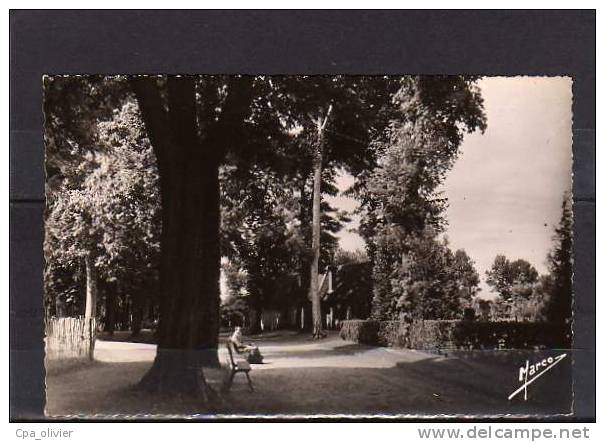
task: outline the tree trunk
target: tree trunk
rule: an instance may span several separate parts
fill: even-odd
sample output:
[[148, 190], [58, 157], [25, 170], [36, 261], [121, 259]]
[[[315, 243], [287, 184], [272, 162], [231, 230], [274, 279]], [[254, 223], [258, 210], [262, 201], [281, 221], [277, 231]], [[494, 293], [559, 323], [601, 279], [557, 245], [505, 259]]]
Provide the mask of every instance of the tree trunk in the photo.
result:
[[332, 106], [330, 106], [323, 121], [318, 118], [317, 123], [318, 135], [317, 146], [313, 158], [313, 174], [314, 172], [313, 185], [312, 240], [312, 255], [310, 267], [310, 280], [309, 295], [312, 305], [313, 335], [313, 339], [320, 339], [326, 336], [322, 328], [321, 304], [319, 293], [319, 270], [321, 222], [321, 189], [324, 135], [324, 131]]
[[129, 294], [128, 296], [125, 296], [126, 300], [125, 299], [124, 321], [122, 322], [122, 326], [121, 330], [123, 331], [127, 331], [131, 329], [132, 319], [132, 300]]
[[255, 306], [250, 309], [249, 317], [250, 321], [248, 328], [248, 334], [257, 334], [261, 332], [262, 307]]
[[147, 305], [146, 289], [144, 294], [144, 291], [139, 286], [134, 292], [132, 298], [132, 314], [131, 333], [131, 337], [134, 338], [139, 337], [141, 332], [142, 326], [142, 322], [144, 318]]
[[85, 317], [88, 318], [92, 318], [96, 317], [97, 288], [97, 273], [96, 268], [94, 265], [93, 259], [90, 255], [86, 255], [85, 259], [86, 275], [86, 294]]
[[[302, 309], [309, 299], [310, 287], [309, 283], [310, 279], [310, 256], [302, 253], [298, 265], [298, 272], [299, 278], [296, 293], [297, 302], [299, 303], [296, 313], [296, 318], [295, 322], [298, 327], [299, 323], [302, 330], [304, 326], [302, 319]], [[307, 196], [306, 187], [307, 179], [301, 181], [300, 192], [300, 202], [299, 217], [301, 225], [307, 226], [312, 225], [312, 218], [311, 214], [313, 208], [309, 211], [312, 195]], [[303, 230], [303, 240], [306, 242], [312, 240], [312, 232], [308, 232], [307, 230]], [[303, 171], [302, 176], [309, 178], [311, 169]]]
[[158, 161], [162, 203], [162, 219], [160, 277], [160, 315], [158, 333], [158, 350], [152, 367], [140, 382], [143, 389], [200, 394], [206, 399], [215, 393], [206, 385], [202, 366], [220, 366], [217, 351], [218, 344], [220, 292], [219, 287], [220, 265], [220, 239], [219, 234], [220, 212], [219, 161], [222, 146], [216, 145], [216, 137], [208, 137], [202, 142], [198, 137], [196, 123], [195, 83], [192, 77], [168, 77], [168, 112], [165, 112], [155, 79], [139, 77], [132, 82]]
[[115, 300], [116, 296], [114, 292], [115, 288], [112, 284], [108, 289], [106, 296], [106, 305], [105, 326], [105, 330], [110, 336], [114, 334], [115, 328]]
[[263, 310], [266, 303], [266, 298], [264, 295], [266, 292], [266, 283], [264, 283], [262, 275], [258, 269], [252, 268], [248, 270], [248, 304], [250, 308], [250, 314], [249, 316], [250, 322], [248, 330], [249, 334], [257, 334], [262, 332], [261, 323]]
[[132, 309], [131, 337], [131, 338], [135, 338], [140, 336], [141, 331], [142, 327], [143, 311], [143, 307], [139, 305], [133, 304]]
[[[161, 245], [161, 282], [160, 317], [158, 335], [158, 350], [154, 364], [141, 383], [161, 390], [168, 386], [172, 390], [191, 391], [192, 386], [197, 388], [202, 366], [219, 366], [217, 350], [219, 326], [219, 282], [220, 262], [219, 239], [219, 210], [218, 167], [210, 161], [199, 161], [197, 171], [191, 166], [185, 168], [187, 172], [173, 170], [184, 179], [176, 186], [163, 185], [163, 227]], [[192, 223], [192, 219], [199, 220]]]
[[321, 214], [320, 210], [321, 194], [321, 172], [322, 150], [320, 145], [314, 159], [313, 208], [312, 233], [312, 254], [310, 266], [310, 272], [309, 295], [312, 305], [313, 333], [313, 338], [318, 339], [322, 337], [321, 304], [320, 305], [318, 273], [320, 252], [320, 218]]
[[92, 257], [88, 254], [85, 258], [86, 276], [86, 294], [85, 317], [85, 321], [87, 329], [87, 334], [90, 333], [89, 338], [89, 344], [88, 355], [91, 361], [94, 356], [94, 348], [96, 333], [96, 327], [97, 287], [97, 271]]

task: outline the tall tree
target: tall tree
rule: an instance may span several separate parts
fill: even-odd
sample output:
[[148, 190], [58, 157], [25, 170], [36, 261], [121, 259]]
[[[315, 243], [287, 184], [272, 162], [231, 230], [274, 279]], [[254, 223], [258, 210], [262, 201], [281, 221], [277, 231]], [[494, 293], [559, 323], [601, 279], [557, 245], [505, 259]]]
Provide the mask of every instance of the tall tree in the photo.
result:
[[321, 222], [321, 193], [322, 171], [324, 148], [324, 132], [333, 107], [331, 103], [327, 109], [325, 116], [316, 118], [315, 122], [317, 129], [317, 144], [313, 152], [313, 197], [312, 242], [312, 253], [310, 269], [310, 276], [309, 297], [312, 303], [313, 329], [313, 337], [317, 339], [325, 337], [325, 333], [322, 330], [322, 325], [321, 306], [319, 292], [319, 270]]
[[202, 395], [211, 392], [205, 384], [201, 367], [205, 365], [218, 365], [217, 347], [218, 343], [220, 294], [219, 289], [220, 261], [220, 196], [219, 167], [231, 150], [250, 148], [246, 130], [255, 123], [249, 122], [254, 106], [254, 79], [250, 77], [209, 77], [202, 79], [189, 76], [171, 76], [166, 79], [153, 77], [135, 77], [131, 80], [158, 163], [161, 190], [162, 218], [160, 273], [160, 316], [157, 354], [153, 365], [140, 384], [143, 388], [200, 393], [199, 384], [202, 380]]
[[295, 125], [301, 130], [301, 138], [308, 142], [301, 144], [311, 162], [310, 170], [313, 176], [311, 255], [309, 265], [309, 297], [312, 303], [313, 335], [317, 339], [323, 336], [318, 282], [319, 264], [321, 254], [322, 178], [324, 170], [342, 167], [355, 174], [359, 173], [373, 162], [373, 152], [370, 146], [370, 140], [380, 133], [387, 124], [390, 113], [393, 109], [391, 99], [400, 86], [401, 78], [375, 77], [346, 77], [342, 76], [326, 77], [287, 77], [280, 80], [280, 85], [285, 95], [289, 97], [288, 101]]
[[548, 263], [552, 278], [552, 286], [549, 300], [546, 307], [546, 315], [549, 320], [561, 325], [563, 333], [562, 344], [569, 347], [572, 341], [572, 335], [571, 330], [573, 293], [572, 289], [573, 267], [573, 216], [571, 195], [568, 193], [564, 195], [561, 218], [553, 239], [554, 245], [548, 256]]
[[[63, 268], [84, 276], [85, 287], [84, 315], [89, 318], [96, 316], [97, 298], [98, 259], [103, 252], [102, 245], [102, 227], [98, 221], [97, 214], [91, 206], [92, 196], [87, 190], [71, 190], [63, 192], [61, 196], [57, 196], [52, 209], [47, 216], [45, 228], [45, 255], [47, 263], [47, 271]], [[48, 284], [47, 290], [53, 285]], [[50, 273], [48, 277], [52, 279]]]
[[466, 306], [470, 306], [470, 304], [480, 290], [479, 285], [480, 280], [479, 273], [476, 271], [474, 262], [464, 249], [458, 249], [450, 256], [449, 267], [451, 278], [457, 281], [458, 298], [461, 307]]
[[[47, 274], [51, 281], [53, 269], [63, 268], [85, 276], [86, 288], [85, 317], [96, 317], [98, 286], [118, 278], [125, 280], [133, 291], [142, 291], [141, 282], [155, 278], [155, 264], [159, 250], [159, 193], [155, 161], [134, 104], [127, 102], [108, 120], [98, 122], [91, 128], [94, 132], [94, 147], [89, 146], [72, 171], [64, 165], [67, 175], [54, 175], [55, 183], [48, 191], [45, 249], [47, 262]], [[57, 164], [58, 160], [51, 155], [48, 162]], [[57, 297], [51, 285], [46, 288]]]
[[[300, 242], [302, 252], [297, 258], [298, 262], [296, 267], [300, 276], [301, 288], [306, 298], [310, 299], [309, 290], [311, 278], [310, 265], [313, 258], [312, 242], [313, 224], [313, 208], [312, 199], [314, 195], [313, 189], [314, 181], [309, 171], [312, 163], [308, 162], [309, 170], [306, 163], [301, 167], [298, 190], [295, 200], [298, 206], [297, 215], [294, 223], [296, 234]], [[350, 220], [348, 214], [333, 207], [326, 199], [322, 198], [320, 204], [320, 249], [318, 271], [324, 271], [329, 265], [333, 264], [335, 254], [338, 248], [339, 240], [336, 235]], [[322, 167], [321, 195], [337, 196], [340, 192], [335, 183], [337, 169], [333, 167]]]
[[[44, 76], [45, 137], [46, 157], [45, 161], [46, 175], [46, 219], [45, 254], [46, 262], [45, 277], [48, 291], [52, 292], [54, 272], [66, 267], [80, 275], [85, 274], [87, 302], [83, 310], [88, 317], [96, 315], [97, 281], [97, 258], [99, 254], [95, 245], [99, 238], [94, 238], [93, 225], [96, 219], [91, 208], [91, 199], [84, 188], [84, 181], [96, 166], [95, 154], [103, 150], [99, 138], [98, 122], [110, 119], [115, 108], [120, 106], [124, 99], [124, 82], [119, 78], [108, 79], [101, 76], [80, 77]], [[69, 253], [61, 254], [59, 244], [65, 245]], [[70, 237], [70, 230], [75, 234]]]
[[[281, 309], [286, 313], [287, 307], [304, 305], [308, 292], [308, 265], [311, 255], [311, 207], [306, 197], [309, 192], [307, 175], [303, 172], [283, 175], [270, 168], [252, 165], [246, 168], [227, 166], [221, 168], [221, 216], [222, 254], [246, 271], [247, 276], [248, 302], [251, 308], [250, 331], [259, 331], [261, 313], [266, 308]], [[321, 202], [321, 251], [319, 265], [324, 268], [330, 263], [338, 242], [334, 234], [342, 228], [346, 216], [332, 208], [326, 200]], [[323, 170], [322, 187], [326, 193], [337, 194], [337, 189], [332, 183], [331, 170]], [[296, 278], [300, 281], [296, 290], [283, 290], [284, 278]]]
[[393, 98], [396, 110], [386, 131], [373, 142], [376, 164], [367, 172], [358, 176], [354, 192], [361, 201], [361, 220], [360, 233], [366, 239], [368, 254], [374, 265], [374, 314], [380, 317], [398, 297], [394, 292], [393, 282], [397, 283], [397, 273], [401, 270], [405, 271], [406, 256], [414, 253], [413, 246], [417, 245], [426, 251], [432, 249], [423, 239], [433, 237], [444, 229], [446, 223], [443, 214], [447, 201], [439, 191], [440, 185], [456, 160], [464, 134], [486, 129], [486, 122], [481, 94], [476, 84], [477, 77], [453, 76], [411, 76], [402, 78], [401, 86]]

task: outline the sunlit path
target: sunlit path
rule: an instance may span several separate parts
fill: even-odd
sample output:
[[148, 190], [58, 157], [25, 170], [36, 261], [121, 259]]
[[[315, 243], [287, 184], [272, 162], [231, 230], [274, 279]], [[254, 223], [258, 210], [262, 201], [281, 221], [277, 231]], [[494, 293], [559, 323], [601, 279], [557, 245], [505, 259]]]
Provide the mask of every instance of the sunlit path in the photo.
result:
[[[251, 366], [255, 393], [249, 393], [244, 379], [236, 378], [230, 392], [224, 395], [224, 404], [215, 412], [219, 415], [300, 414], [411, 414], [436, 413], [456, 414], [470, 409], [477, 414], [490, 412], [519, 414], [537, 412], [559, 413], [566, 412], [569, 392], [564, 383], [570, 368], [567, 364], [560, 364], [532, 386], [529, 401], [510, 401], [506, 398], [515, 388], [519, 361], [540, 357], [539, 353], [523, 351], [457, 353], [448, 355], [409, 350], [366, 346], [343, 341], [335, 333], [321, 341], [312, 341], [309, 336], [290, 332], [280, 332], [252, 338], [261, 349], [266, 363]], [[149, 368], [155, 355], [155, 345], [147, 343], [113, 342], [98, 340], [96, 346], [94, 363], [48, 376], [48, 412], [54, 416], [78, 413], [91, 415], [128, 414], [205, 414], [199, 402], [173, 395], [151, 396], [131, 389]], [[224, 366], [222, 370], [205, 370], [208, 381], [219, 389], [227, 372]], [[221, 343], [220, 360], [225, 365], [227, 358], [226, 349]]]

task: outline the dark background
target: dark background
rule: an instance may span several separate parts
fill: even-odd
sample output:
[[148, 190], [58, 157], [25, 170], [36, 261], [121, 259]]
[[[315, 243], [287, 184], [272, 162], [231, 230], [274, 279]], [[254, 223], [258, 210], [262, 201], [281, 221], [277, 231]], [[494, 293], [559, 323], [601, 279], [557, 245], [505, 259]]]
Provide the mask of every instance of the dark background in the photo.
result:
[[574, 417], [553, 419], [594, 421], [595, 412], [595, 21], [595, 11], [43, 11], [10, 11], [10, 406], [10, 420], [42, 420], [45, 400], [43, 330], [43, 264], [44, 156], [42, 96], [42, 74], [208, 73], [287, 74], [412, 74], [563, 75], [573, 76], [573, 146], [574, 156], [575, 268], [574, 283], [575, 303], [573, 368], [574, 386]]

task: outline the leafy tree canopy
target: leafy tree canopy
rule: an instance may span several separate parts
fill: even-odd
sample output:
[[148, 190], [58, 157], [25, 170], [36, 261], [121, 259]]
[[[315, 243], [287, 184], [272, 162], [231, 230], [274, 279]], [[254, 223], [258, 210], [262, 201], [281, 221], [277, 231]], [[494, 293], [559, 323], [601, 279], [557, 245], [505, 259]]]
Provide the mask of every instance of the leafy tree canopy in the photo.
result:
[[531, 285], [537, 282], [539, 276], [537, 271], [527, 260], [519, 259], [514, 261], [510, 261], [503, 255], [497, 255], [492, 265], [491, 269], [486, 272], [487, 277], [486, 282], [493, 287], [504, 301], [509, 301], [514, 296], [520, 295], [528, 297], [531, 292]]

